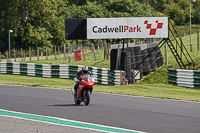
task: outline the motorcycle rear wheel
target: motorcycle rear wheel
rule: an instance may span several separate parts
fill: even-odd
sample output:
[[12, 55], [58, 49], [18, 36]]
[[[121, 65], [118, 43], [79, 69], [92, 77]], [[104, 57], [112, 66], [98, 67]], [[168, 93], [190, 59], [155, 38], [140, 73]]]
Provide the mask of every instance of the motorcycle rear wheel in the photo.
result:
[[76, 105], [80, 105], [81, 101], [79, 100], [74, 96], [74, 101]]
[[90, 99], [90, 91], [85, 91], [84, 94], [85, 94], [84, 97], [84, 103], [86, 106], [89, 105]]

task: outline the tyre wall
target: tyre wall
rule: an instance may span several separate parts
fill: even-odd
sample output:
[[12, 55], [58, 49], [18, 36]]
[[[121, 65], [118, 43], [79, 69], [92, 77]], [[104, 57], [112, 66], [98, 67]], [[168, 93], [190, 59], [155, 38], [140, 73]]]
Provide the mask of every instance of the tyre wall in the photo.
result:
[[[154, 52], [151, 53], [151, 52], [155, 47], [157, 45], [156, 43], [152, 43], [152, 44], [132, 45], [130, 45], [128, 49], [128, 60], [127, 59], [127, 53], [126, 56], [124, 58], [118, 57], [125, 61], [125, 63], [122, 65], [126, 64], [124, 65], [128, 64], [126, 62], [127, 61], [129, 61], [131, 65], [131, 69], [135, 70], [139, 70], [141, 74], [141, 79], [142, 77], [142, 75], [146, 75], [157, 69], [162, 66], [163, 66], [164, 62], [163, 61], [163, 57], [161, 53], [160, 48], [155, 49]], [[111, 59], [110, 61], [111, 65], [111, 70], [116, 70], [116, 64], [118, 48], [118, 44], [114, 44], [117, 45], [117, 46], [113, 47], [111, 47]], [[126, 54], [126, 52], [127, 48], [125, 46], [124, 50]], [[122, 46], [119, 49], [121, 53], [122, 51]], [[121, 70], [125, 70], [127, 67], [123, 67], [125, 68]], [[120, 61], [119, 64], [117, 65], [121, 65]], [[130, 68], [130, 66], [128, 66], [129, 70]], [[145, 59], [144, 61], [142, 60]], [[121, 62], [123, 62], [122, 60]]]

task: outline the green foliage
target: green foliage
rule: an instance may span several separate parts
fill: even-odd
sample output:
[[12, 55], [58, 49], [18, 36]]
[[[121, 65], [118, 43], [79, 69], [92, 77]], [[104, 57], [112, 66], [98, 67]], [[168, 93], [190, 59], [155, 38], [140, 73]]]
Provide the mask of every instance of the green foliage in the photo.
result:
[[[185, 32], [185, 35], [189, 35], [190, 33], [190, 29], [188, 25], [184, 26], [175, 26], [176, 29], [179, 34], [183, 37], [184, 35]], [[195, 33], [197, 33], [197, 31], [200, 31], [200, 24], [196, 25], [198, 24], [194, 25], [191, 25], [191, 27], [192, 31], [191, 29], [192, 34]]]
[[130, 0], [117, 0], [115, 1], [110, 1], [107, 3], [105, 5], [108, 11], [111, 11], [113, 15], [113, 17], [139, 17], [141, 16], [146, 17], [151, 15], [149, 14], [148, 13], [150, 8], [149, 7], [149, 6], [144, 5], [139, 3], [139, 2], [136, 1], [134, 2]]
[[[43, 47], [47, 46], [51, 47], [54, 45], [60, 46], [66, 43], [65, 36], [65, 30], [64, 19], [69, 18], [82, 18], [125, 17], [135, 17], [168, 16], [177, 25], [185, 25], [189, 23], [189, 0], [123, 0], [59, 0], [8, 0], [1, 0], [0, 3], [0, 48], [2, 52], [8, 50], [8, 32], [10, 29], [14, 31], [11, 35], [11, 48], [15, 47], [16, 49], [22, 48], [26, 49], [29, 47]], [[192, 4], [192, 24], [200, 24], [200, 1], [198, 0], [195, 1], [191, 0]], [[87, 40], [87, 43], [94, 42], [103, 42], [96, 40]], [[108, 40], [112, 42], [117, 40]]]
[[155, 16], [167, 16], [172, 20], [174, 20], [175, 24], [178, 25], [183, 25], [189, 23], [189, 2], [191, 1], [191, 13], [192, 23], [195, 24], [200, 24], [200, 1], [198, 0], [194, 1], [192, 0], [139, 0], [141, 1], [137, 0], [141, 3], [146, 3], [144, 4], [149, 5], [153, 8]]
[[145, 84], [143, 83], [147, 84], [145, 83], [151, 84], [166, 83], [168, 83], [167, 79], [166, 81], [167, 77], [167, 68], [165, 65], [165, 67], [158, 69], [153, 73], [150, 75], [149, 75], [140, 82], [138, 83], [141, 84]]
[[[163, 9], [165, 10], [161, 11], [168, 16], [169, 16], [170, 19], [174, 20], [175, 24], [178, 25], [183, 25], [189, 23], [189, 16], [190, 18], [189, 9], [190, 5], [189, 4], [189, 0], [174, 0], [173, 4], [172, 2], [168, 3], [168, 2], [165, 3]], [[198, 0], [194, 2], [195, 1], [191, 0], [191, 17], [193, 25], [194, 23], [196, 24], [200, 24], [199, 17], [200, 19], [200, 14], [198, 13], [200, 6], [200, 2]]]
[[[168, 5], [170, 4], [166, 4], [165, 7], [164, 13], [171, 17], [172, 19], [173, 17], [173, 21], [174, 20], [176, 24], [181, 25], [179, 24], [184, 24], [188, 16], [185, 15], [185, 13], [184, 9], [181, 9], [180, 5], [179, 5], [176, 3], [171, 3], [173, 4]], [[181, 20], [183, 21], [180, 21]]]
[[0, 30], [0, 34], [4, 36], [0, 36], [0, 43], [1, 43], [0, 47], [1, 51], [5, 51], [7, 49], [8, 39], [8, 30], [11, 29], [14, 31], [11, 35], [11, 47], [19, 48], [38, 47], [42, 47], [47, 46], [51, 47], [53, 45], [61, 45], [65, 43], [64, 34], [64, 18], [62, 15], [63, 10], [67, 3], [66, 1], [62, 0], [56, 0], [58, 1], [50, 0], [43, 0], [45, 1], [37, 0], [29, 0], [31, 1], [23, 0], [12, 0], [10, 1], [2, 0], [2, 3], [0, 5], [0, 9], [1, 13], [0, 22], [1, 25]]
[[22, 39], [24, 39], [24, 43], [27, 44], [29, 44], [30, 47], [34, 48], [42, 46], [47, 46], [45, 45], [49, 46], [51, 45], [51, 41], [48, 39], [52, 38], [52, 35], [43, 27], [35, 27], [30, 24], [27, 24], [27, 28], [26, 26], [28, 32], [26, 32], [25, 37]]

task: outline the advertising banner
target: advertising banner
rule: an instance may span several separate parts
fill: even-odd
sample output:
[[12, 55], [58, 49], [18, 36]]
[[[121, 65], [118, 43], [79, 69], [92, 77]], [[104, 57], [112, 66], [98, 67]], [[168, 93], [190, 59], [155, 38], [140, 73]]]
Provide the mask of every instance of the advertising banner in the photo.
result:
[[87, 18], [87, 39], [102, 39], [121, 38], [168, 38], [168, 17], [128, 17], [126, 18]]

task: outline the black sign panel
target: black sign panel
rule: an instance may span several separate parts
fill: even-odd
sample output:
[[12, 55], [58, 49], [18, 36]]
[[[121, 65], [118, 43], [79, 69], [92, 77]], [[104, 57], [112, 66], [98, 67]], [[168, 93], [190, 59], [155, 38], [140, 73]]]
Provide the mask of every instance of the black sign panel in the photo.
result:
[[86, 28], [87, 23], [87, 19], [79, 18], [77, 19], [66, 19], [65, 22], [65, 32], [66, 40], [74, 40], [83, 39], [87, 39], [87, 26]]

